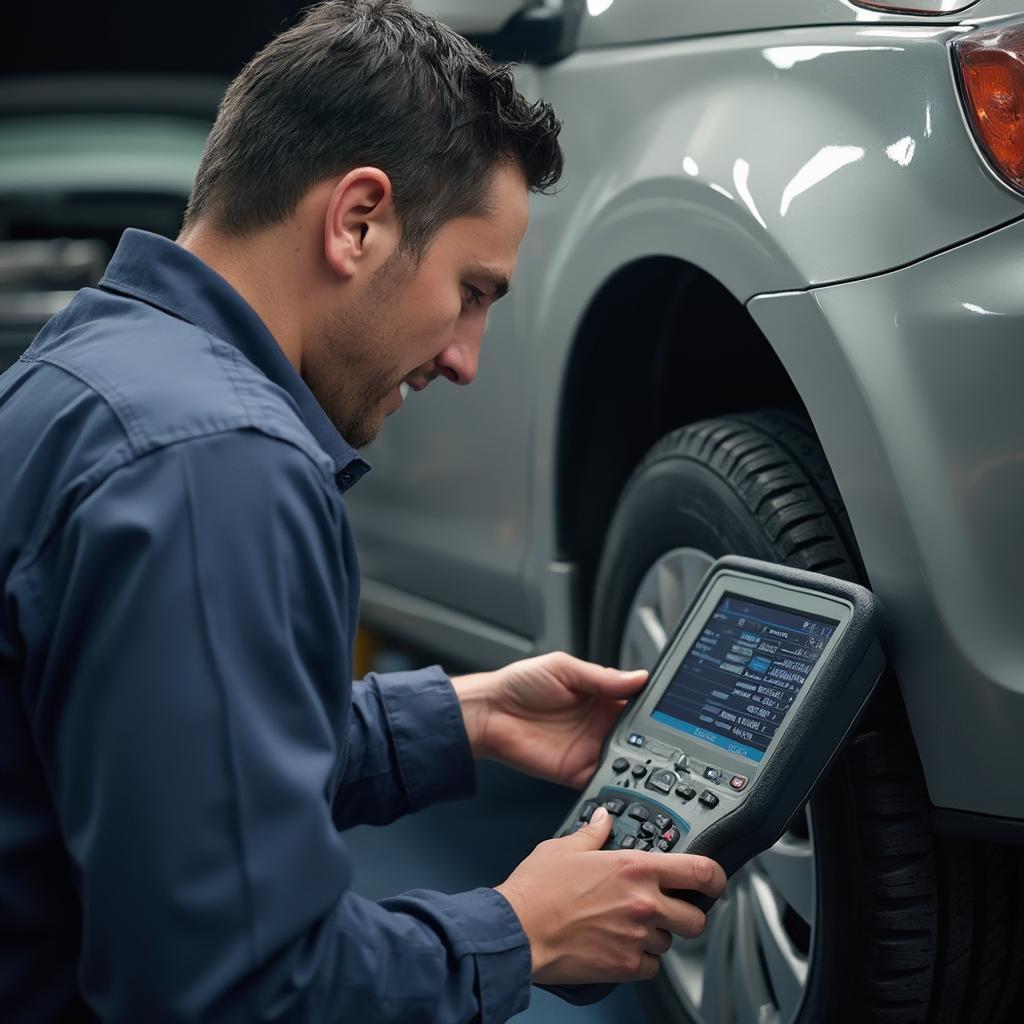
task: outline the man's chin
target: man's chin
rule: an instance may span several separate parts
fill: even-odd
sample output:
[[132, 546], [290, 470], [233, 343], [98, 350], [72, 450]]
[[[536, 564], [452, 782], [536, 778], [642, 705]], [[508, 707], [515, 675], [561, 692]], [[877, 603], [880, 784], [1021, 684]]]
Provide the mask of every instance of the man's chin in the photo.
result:
[[342, 435], [352, 448], [361, 449], [367, 447], [375, 441], [383, 428], [386, 418], [400, 408], [400, 404], [392, 409], [389, 405], [379, 404], [373, 413], [367, 414], [356, 423], [351, 424], [349, 434], [342, 431]]
[[383, 423], [383, 416], [379, 415], [374, 417], [364, 416], [357, 419], [349, 419], [341, 420], [331, 416], [333, 424], [338, 432], [348, 445], [357, 450], [361, 449], [372, 443], [377, 436]]
[[397, 387], [355, 416], [342, 414], [340, 410], [335, 414], [327, 413], [335, 427], [347, 443], [355, 449], [361, 449], [372, 443], [378, 435], [386, 418], [402, 406], [402, 397]]

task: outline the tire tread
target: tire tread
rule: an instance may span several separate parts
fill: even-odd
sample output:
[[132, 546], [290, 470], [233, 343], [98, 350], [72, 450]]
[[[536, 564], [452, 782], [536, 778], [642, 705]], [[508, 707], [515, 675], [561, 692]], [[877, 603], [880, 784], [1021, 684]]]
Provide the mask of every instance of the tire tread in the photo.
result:
[[[661, 439], [641, 465], [641, 469], [664, 458], [690, 457], [711, 468], [739, 495], [752, 517], [760, 524], [775, 550], [778, 560], [845, 579], [856, 579], [859, 575], [856, 559], [851, 554], [853, 540], [844, 514], [837, 523], [836, 510], [843, 507], [825, 459], [807, 428], [786, 414], [772, 411], [724, 417], [678, 428]], [[787, 516], [786, 509], [801, 503], [804, 510], [800, 516]]]

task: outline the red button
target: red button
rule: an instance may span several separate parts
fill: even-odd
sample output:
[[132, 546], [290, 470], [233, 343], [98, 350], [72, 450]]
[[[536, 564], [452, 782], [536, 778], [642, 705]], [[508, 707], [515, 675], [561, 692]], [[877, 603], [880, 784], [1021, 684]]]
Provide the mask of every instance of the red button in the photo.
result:
[[658, 847], [667, 853], [675, 845], [679, 838], [680, 834], [677, 828], [673, 827], [666, 830], [662, 835], [662, 844]]
[[740, 775], [734, 775], [730, 781], [730, 786], [737, 791], [744, 789], [748, 781], [747, 777]]

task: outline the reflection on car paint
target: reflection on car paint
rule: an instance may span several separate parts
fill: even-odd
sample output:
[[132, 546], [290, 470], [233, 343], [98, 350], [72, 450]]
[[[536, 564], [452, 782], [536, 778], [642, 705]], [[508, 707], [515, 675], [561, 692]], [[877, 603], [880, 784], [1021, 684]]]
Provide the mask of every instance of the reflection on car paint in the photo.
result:
[[786, 186], [783, 192], [780, 205], [780, 216], [785, 217], [793, 200], [844, 167], [863, 158], [866, 150], [858, 146], [841, 146], [829, 145], [822, 148], [801, 167]]
[[761, 51], [766, 60], [779, 70], [790, 70], [797, 64], [813, 60], [822, 56], [843, 53], [858, 53], [870, 51], [883, 51], [902, 52], [903, 48], [895, 46], [861, 46], [839, 45], [796, 45], [790, 46], [767, 47]]
[[733, 173], [733, 182], [739, 196], [748, 209], [761, 226], [767, 230], [767, 226], [756, 205], [750, 191], [748, 183], [750, 167], [749, 162], [741, 158], [737, 158], [734, 164]]
[[906, 136], [887, 146], [885, 151], [887, 156], [894, 162], [904, 167], [908, 166], [913, 158], [916, 146], [915, 140], [911, 136]]

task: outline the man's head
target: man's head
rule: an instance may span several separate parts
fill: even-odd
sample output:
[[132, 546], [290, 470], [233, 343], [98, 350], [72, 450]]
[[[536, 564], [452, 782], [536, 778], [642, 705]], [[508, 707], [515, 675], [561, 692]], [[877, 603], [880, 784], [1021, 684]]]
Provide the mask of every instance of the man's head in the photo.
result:
[[[397, 0], [334, 0], [318, 5], [258, 54], [228, 88], [208, 142], [185, 217], [183, 243], [212, 234], [245, 283], [243, 291], [265, 318], [319, 400], [352, 445], [368, 443], [386, 415], [401, 403], [397, 386], [404, 381], [417, 388], [439, 374], [461, 384], [471, 381], [487, 309], [506, 287], [526, 225], [528, 190], [544, 191], [559, 179], [562, 165], [557, 119], [547, 103], [528, 103], [516, 90], [510, 67], [496, 65], [457, 34]], [[277, 281], [287, 280], [295, 303], [282, 324], [282, 295], [267, 276], [271, 252]]]

